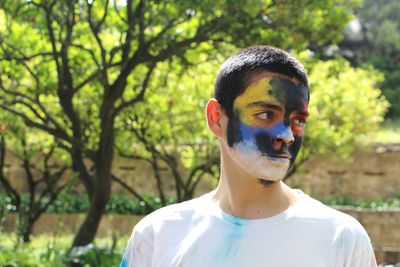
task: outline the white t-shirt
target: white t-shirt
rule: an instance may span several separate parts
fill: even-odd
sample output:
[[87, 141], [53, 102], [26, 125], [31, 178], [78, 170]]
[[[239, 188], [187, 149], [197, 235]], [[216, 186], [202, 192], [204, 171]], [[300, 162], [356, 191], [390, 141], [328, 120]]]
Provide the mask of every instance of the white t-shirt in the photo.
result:
[[298, 190], [299, 200], [296, 204], [280, 214], [264, 219], [244, 219], [233, 216], [220, 209], [211, 199], [211, 193], [195, 199], [163, 208], [156, 211], [147, 216], [135, 226], [121, 262], [121, 267], [245, 267], [271, 266], [276, 267], [365, 267], [377, 266], [370, 240], [364, 228], [352, 217], [328, 207]]

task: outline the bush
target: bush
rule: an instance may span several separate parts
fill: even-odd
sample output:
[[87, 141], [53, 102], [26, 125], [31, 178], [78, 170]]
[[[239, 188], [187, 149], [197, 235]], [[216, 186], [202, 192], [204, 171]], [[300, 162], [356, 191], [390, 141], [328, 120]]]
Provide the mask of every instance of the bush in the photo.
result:
[[[89, 205], [89, 200], [87, 195], [79, 194], [66, 193], [60, 195], [46, 210], [47, 213], [59, 213], [74, 214], [87, 212]], [[134, 198], [124, 195], [118, 195], [116, 194], [111, 197], [109, 202], [106, 207], [106, 214], [132, 214], [143, 215], [149, 213], [149, 211], [146, 207], [144, 202]], [[5, 193], [0, 193], [0, 203], [4, 203], [5, 211], [3, 212], [17, 212], [17, 208], [13, 204], [11, 199]], [[146, 196], [145, 198], [156, 210], [162, 206], [160, 198], [155, 196]], [[21, 199], [22, 201], [20, 209], [23, 209], [27, 207], [28, 194], [24, 194]], [[169, 205], [176, 202], [175, 198], [168, 198], [167, 201]], [[44, 198], [42, 205], [45, 205], [48, 199]]]
[[42, 235], [36, 237], [30, 244], [19, 243], [9, 234], [0, 234], [0, 240], [5, 241], [0, 243], [0, 266], [11, 267], [57, 267], [68, 266], [72, 263], [82, 266], [93, 266], [106, 267], [119, 266], [122, 256], [123, 249], [129, 236], [119, 239], [113, 238], [110, 243], [110, 238], [102, 239], [96, 239], [96, 243], [81, 247], [77, 247], [68, 252], [72, 236], [67, 235], [55, 236]]
[[343, 197], [339, 198], [333, 199], [322, 199], [322, 202], [328, 205], [341, 206], [361, 207], [362, 208], [384, 209], [387, 208], [396, 208], [400, 207], [400, 197], [393, 198], [385, 200], [356, 200]]
[[93, 244], [89, 244], [81, 247], [74, 247], [65, 259], [65, 263], [69, 265], [70, 263], [77, 264], [80, 266], [102, 266], [106, 267], [110, 266], [119, 266], [121, 259], [121, 255], [115, 251], [115, 246], [101, 248], [96, 246]]
[[382, 75], [373, 69], [352, 68], [348, 62], [340, 59], [337, 59], [324, 62], [320, 61], [312, 65], [309, 71], [309, 76], [311, 91], [311, 96], [309, 110], [311, 115], [306, 127], [305, 142], [305, 149], [307, 154], [321, 154], [344, 157], [348, 157], [361, 137], [377, 130], [384, 117], [384, 115], [388, 107], [388, 102], [382, 95], [377, 85], [382, 79]]

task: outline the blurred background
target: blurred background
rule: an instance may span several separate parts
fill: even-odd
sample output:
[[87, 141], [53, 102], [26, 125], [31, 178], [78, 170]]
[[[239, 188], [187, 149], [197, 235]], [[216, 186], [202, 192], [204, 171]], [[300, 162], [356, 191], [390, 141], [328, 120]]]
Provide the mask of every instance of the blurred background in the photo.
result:
[[323, 1], [245, 0], [238, 1], [217, 0], [154, 1], [136, 0], [1, 0], [0, 8], [0, 266], [118, 266], [124, 248], [135, 223], [146, 214], [165, 205], [190, 199], [211, 190], [218, 183], [219, 169], [218, 144], [205, 125], [204, 109], [208, 99], [213, 96], [213, 84], [220, 64], [232, 54], [249, 45], [270, 45], [280, 47], [294, 54], [305, 65], [311, 86], [310, 117], [306, 127], [306, 138], [295, 167], [286, 178], [287, 183], [356, 218], [362, 223], [370, 235], [380, 265], [400, 263], [400, 16], [400, 2], [396, 0], [327, 0]]

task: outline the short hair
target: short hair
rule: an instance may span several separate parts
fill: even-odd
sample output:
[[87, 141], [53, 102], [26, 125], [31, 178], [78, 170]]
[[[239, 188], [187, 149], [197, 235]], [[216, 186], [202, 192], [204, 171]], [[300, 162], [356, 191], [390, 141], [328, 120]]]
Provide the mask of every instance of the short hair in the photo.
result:
[[265, 70], [276, 73], [296, 79], [307, 88], [309, 87], [307, 77], [305, 73], [303, 65], [293, 56], [281, 49], [269, 46], [254, 46], [245, 49], [234, 55], [225, 61], [222, 65], [220, 69], [215, 82], [214, 97], [222, 106], [228, 117], [232, 117], [233, 113], [233, 103], [236, 97], [243, 93], [244, 89], [248, 86], [248, 82], [252, 73]]

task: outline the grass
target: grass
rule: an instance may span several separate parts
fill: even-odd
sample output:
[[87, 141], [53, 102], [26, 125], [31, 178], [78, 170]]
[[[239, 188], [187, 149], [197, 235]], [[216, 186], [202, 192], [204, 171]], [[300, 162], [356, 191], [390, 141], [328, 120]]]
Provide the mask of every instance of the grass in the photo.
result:
[[119, 266], [124, 248], [128, 240], [129, 236], [117, 238], [97, 238], [94, 243], [76, 250], [68, 256], [67, 253], [73, 237], [72, 235], [60, 235], [56, 236], [48, 235], [41, 235], [32, 237], [31, 243], [25, 244], [17, 242], [15, 234], [7, 233], [0, 233], [0, 266], [14, 267], [40, 267], [56, 267], [67, 266], [67, 262], [77, 262], [84, 266]]
[[389, 143], [400, 143], [400, 119], [396, 120], [388, 120], [384, 122], [378, 130], [378, 131], [372, 133], [362, 138], [362, 142], [365, 143], [384, 143], [382, 144]]

